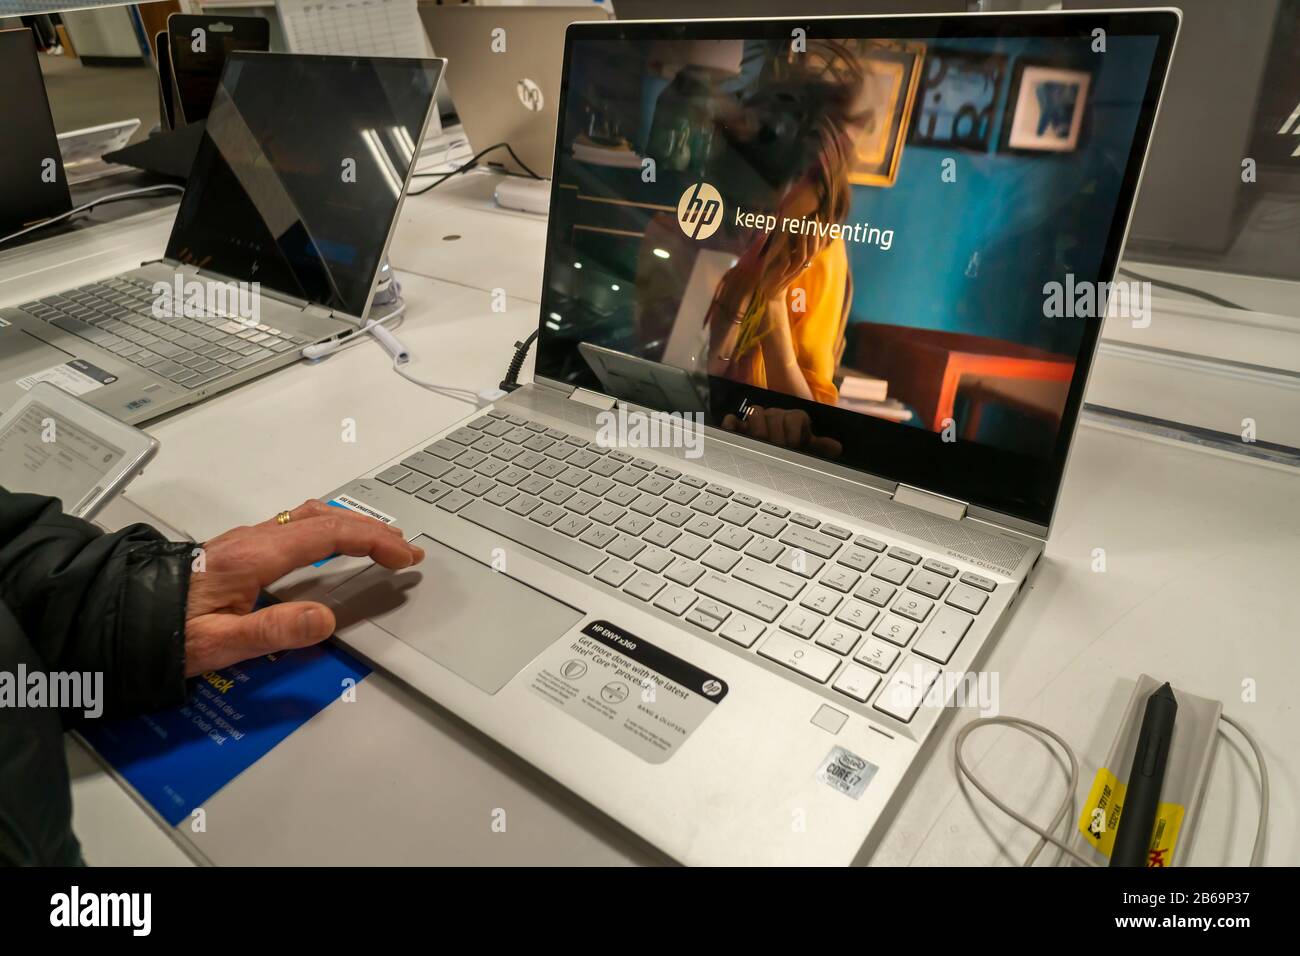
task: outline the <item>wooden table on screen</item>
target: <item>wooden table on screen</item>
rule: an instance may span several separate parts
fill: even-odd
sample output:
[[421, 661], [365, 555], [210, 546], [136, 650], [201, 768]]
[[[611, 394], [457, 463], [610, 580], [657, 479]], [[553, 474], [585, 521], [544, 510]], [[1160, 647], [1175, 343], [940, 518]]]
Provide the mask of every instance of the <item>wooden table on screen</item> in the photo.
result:
[[919, 418], [935, 431], [942, 431], [945, 420], [953, 418], [954, 403], [963, 379], [995, 380], [1002, 379], [1068, 384], [1074, 373], [1074, 361], [1067, 356], [994, 338], [862, 321], [850, 326], [849, 356], [845, 365], [889, 381], [889, 397], [897, 398], [916, 409]]

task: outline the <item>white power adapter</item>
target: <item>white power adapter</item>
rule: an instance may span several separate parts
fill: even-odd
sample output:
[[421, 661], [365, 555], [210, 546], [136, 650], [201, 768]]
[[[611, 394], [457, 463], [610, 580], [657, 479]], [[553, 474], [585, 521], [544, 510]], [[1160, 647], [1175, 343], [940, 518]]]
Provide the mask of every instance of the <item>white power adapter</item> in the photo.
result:
[[547, 215], [549, 210], [551, 185], [550, 181], [544, 179], [538, 180], [514, 176], [507, 176], [495, 187], [494, 196], [496, 203], [503, 208], [517, 210], [540, 215]]

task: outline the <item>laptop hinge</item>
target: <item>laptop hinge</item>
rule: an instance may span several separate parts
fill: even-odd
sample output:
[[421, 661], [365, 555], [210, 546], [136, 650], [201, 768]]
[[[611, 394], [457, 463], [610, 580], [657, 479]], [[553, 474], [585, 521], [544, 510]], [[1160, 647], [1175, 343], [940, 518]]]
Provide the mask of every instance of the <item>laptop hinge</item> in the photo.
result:
[[608, 410], [614, 408], [617, 399], [605, 394], [578, 387], [573, 390], [568, 396], [569, 399], [599, 410]]
[[894, 501], [954, 520], [960, 520], [966, 516], [968, 504], [959, 500], [939, 495], [900, 483], [892, 495]]

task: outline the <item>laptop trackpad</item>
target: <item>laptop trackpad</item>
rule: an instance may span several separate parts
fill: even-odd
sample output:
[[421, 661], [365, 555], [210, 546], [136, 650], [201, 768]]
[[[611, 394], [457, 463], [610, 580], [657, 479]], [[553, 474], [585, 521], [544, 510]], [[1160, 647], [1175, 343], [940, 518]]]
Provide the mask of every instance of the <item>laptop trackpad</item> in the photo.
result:
[[426, 551], [426, 558], [418, 567], [397, 573], [375, 566], [358, 575], [332, 591], [327, 599], [336, 609], [340, 627], [364, 618], [491, 695], [496, 692], [533, 658], [581, 620], [584, 614], [423, 534], [411, 540]]

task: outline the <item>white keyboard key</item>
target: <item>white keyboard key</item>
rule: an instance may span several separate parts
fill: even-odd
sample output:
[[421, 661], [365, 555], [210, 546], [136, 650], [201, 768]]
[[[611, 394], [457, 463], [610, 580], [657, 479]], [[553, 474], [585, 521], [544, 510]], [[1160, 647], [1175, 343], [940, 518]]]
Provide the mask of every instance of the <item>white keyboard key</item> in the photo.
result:
[[717, 621], [722, 622], [731, 616], [731, 610], [718, 602], [710, 599], [705, 599], [698, 602], [694, 610], [700, 613], [711, 617]]
[[719, 512], [718, 517], [724, 521], [739, 526], [745, 526], [755, 515], [754, 509], [743, 506], [735, 502], [730, 502]]
[[685, 616], [685, 620], [710, 632], [716, 630], [721, 622], [720, 620], [710, 615], [705, 614], [697, 607], [690, 610]]
[[633, 574], [635, 569], [624, 562], [614, 559], [610, 559], [605, 562], [595, 574], [596, 579], [615, 587], [620, 587]]
[[775, 541], [765, 538], [757, 538], [750, 543], [745, 552], [747, 555], [768, 563], [772, 562], [785, 550], [784, 546]]
[[911, 572], [911, 566], [905, 563], [890, 557], [885, 557], [876, 562], [871, 571], [871, 575], [896, 585], [902, 584]]
[[736, 613], [723, 627], [719, 633], [723, 637], [747, 648], [751, 647], [755, 642], [767, 630], [764, 626], [756, 621]]
[[782, 628], [806, 639], [814, 635], [822, 623], [822, 619], [816, 615], [800, 608], [795, 608], [789, 613], [781, 624]]
[[693, 511], [683, 505], [669, 505], [656, 516], [659, 520], [675, 528], [680, 528], [695, 515]]
[[786, 522], [768, 514], [760, 514], [747, 525], [748, 529], [768, 538], [776, 538], [786, 527]]
[[626, 534], [634, 536], [639, 536], [654, 524], [651, 519], [642, 515], [634, 513], [627, 513], [616, 523], [615, 527]]
[[842, 655], [847, 655], [851, 652], [862, 635], [853, 628], [840, 624], [832, 623], [822, 629], [816, 638], [816, 643]]
[[560, 521], [553, 527], [558, 531], [571, 537], [576, 537], [588, 528], [592, 524], [589, 520], [580, 516], [574, 515], [570, 515]]
[[913, 593], [906, 591], [900, 595], [891, 608], [893, 612], [916, 622], [923, 622], [934, 605], [934, 602], [929, 599]]
[[698, 560], [710, 547], [709, 542], [694, 534], [687, 533], [682, 535], [670, 546], [670, 550], [674, 553], [691, 560]]
[[754, 537], [753, 533], [740, 527], [726, 526], [713, 537], [714, 542], [738, 551], [744, 548]]
[[900, 646], [906, 645], [916, 631], [916, 624], [891, 614], [886, 614], [879, 622], [872, 631], [873, 634]]
[[919, 666], [923, 663], [918, 658], [911, 658], [889, 679], [873, 704], [874, 708], [904, 723], [910, 722], [918, 711], [939, 672], [935, 669]]
[[742, 582], [734, 580], [714, 571], [707, 571], [695, 585], [695, 589], [700, 593], [768, 623], [773, 623], [786, 607], [785, 603], [761, 591]]
[[643, 540], [661, 548], [667, 548], [680, 536], [682, 532], [668, 525], [657, 523], [652, 529], [643, 535]]
[[696, 601], [696, 594], [676, 585], [668, 585], [653, 602], [655, 606], [677, 616], [681, 615]]
[[803, 579], [756, 561], [746, 559], [735, 569], [734, 575], [737, 579], [754, 585], [772, 593], [786, 600], [793, 600], [804, 587]]
[[617, 532], [610, 528], [599, 525], [594, 525], [581, 535], [580, 541], [601, 549], [617, 537]]
[[629, 506], [640, 496], [640, 492], [633, 488], [623, 485], [619, 485], [605, 495], [605, 499], [609, 502], [621, 507], [625, 507]]
[[865, 668], [850, 663], [836, 678], [832, 686], [836, 690], [857, 701], [865, 703], [878, 685], [881, 679], [879, 675]]
[[758, 653], [762, 656], [777, 662], [802, 674], [819, 683], [825, 683], [834, 672], [841, 658], [829, 651], [813, 646], [798, 638], [777, 630], [770, 635], [759, 648]]
[[923, 556], [916, 552], [897, 546], [889, 548], [888, 554], [893, 557], [912, 565], [916, 565], [920, 563]]
[[731, 614], [730, 610], [712, 601], [706, 599], [700, 601], [686, 613], [684, 620], [711, 632], [717, 629]]
[[647, 548], [637, 556], [634, 562], [638, 567], [644, 568], [655, 573], [661, 573], [673, 559], [672, 555], [663, 549], [651, 546]]
[[894, 587], [866, 577], [854, 592], [854, 596], [878, 607], [886, 606], [896, 591]]
[[923, 569], [916, 572], [909, 583], [908, 588], [932, 599], [937, 599], [942, 596], [947, 587], [948, 582], [944, 576], [927, 569]]
[[703, 567], [688, 561], [676, 561], [667, 571], [665, 575], [668, 579], [684, 586], [692, 586], [705, 571]]
[[940, 663], [947, 663], [966, 634], [973, 620], [968, 614], [951, 607], [941, 606], [914, 647], [915, 652]]
[[558, 505], [544, 504], [529, 515], [530, 520], [549, 527], [567, 516], [566, 510]]
[[695, 499], [691, 504], [691, 508], [709, 515], [716, 515], [726, 504], [725, 499], [707, 492]]
[[696, 514], [685, 526], [687, 530], [703, 538], [709, 538], [724, 526], [718, 519]]
[[854, 656], [855, 660], [883, 673], [888, 671], [896, 661], [900, 653], [898, 649], [876, 638], [868, 638]]
[[848, 600], [836, 615], [836, 620], [849, 625], [860, 630], [866, 630], [876, 618], [879, 612], [868, 605], [856, 600]]
[[736, 552], [720, 546], [715, 545], [710, 547], [708, 551], [701, 560], [705, 566], [723, 572], [730, 572], [741, 559], [741, 555]]
[[606, 525], [611, 525], [618, 521], [625, 513], [624, 509], [618, 507], [608, 502], [604, 502], [589, 513], [589, 517]]
[[997, 582], [992, 579], [986, 577], [972, 572], [966, 572], [961, 575], [960, 581], [966, 584], [972, 585], [988, 592], [996, 590]]
[[653, 598], [665, 587], [666, 583], [662, 578], [644, 571], [638, 571], [631, 581], [623, 587], [624, 592], [645, 601], [649, 601]]
[[822, 559], [798, 548], [788, 548], [776, 561], [777, 567], [805, 578], [812, 578], [820, 572], [825, 563]]
[[631, 561], [646, 547], [644, 543], [634, 538], [623, 535], [607, 547], [609, 553], [624, 560]]
[[805, 607], [824, 615], [829, 615], [835, 611], [842, 599], [841, 595], [826, 588], [815, 587], [809, 590], [804, 596], [800, 603]]
[[958, 573], [958, 568], [944, 562], [932, 558], [926, 560], [923, 565], [925, 569], [936, 572], [948, 578], [954, 578]]
[[962, 610], [975, 614], [981, 611], [987, 600], [987, 594], [965, 584], [958, 584], [948, 596], [947, 603]]
[[839, 563], [859, 572], [866, 572], [875, 559], [875, 555], [868, 551], [855, 545], [846, 549], [838, 558]]
[[840, 566], [833, 566], [820, 577], [820, 583], [844, 593], [848, 593], [856, 586], [860, 578], [859, 574]]
[[675, 485], [673, 488], [664, 493], [664, 497], [670, 501], [679, 504], [686, 505], [700, 493], [696, 490], [684, 485]]
[[806, 551], [824, 559], [831, 558], [840, 549], [841, 543], [833, 537], [796, 527], [789, 527], [780, 537], [781, 542], [791, 547]]

